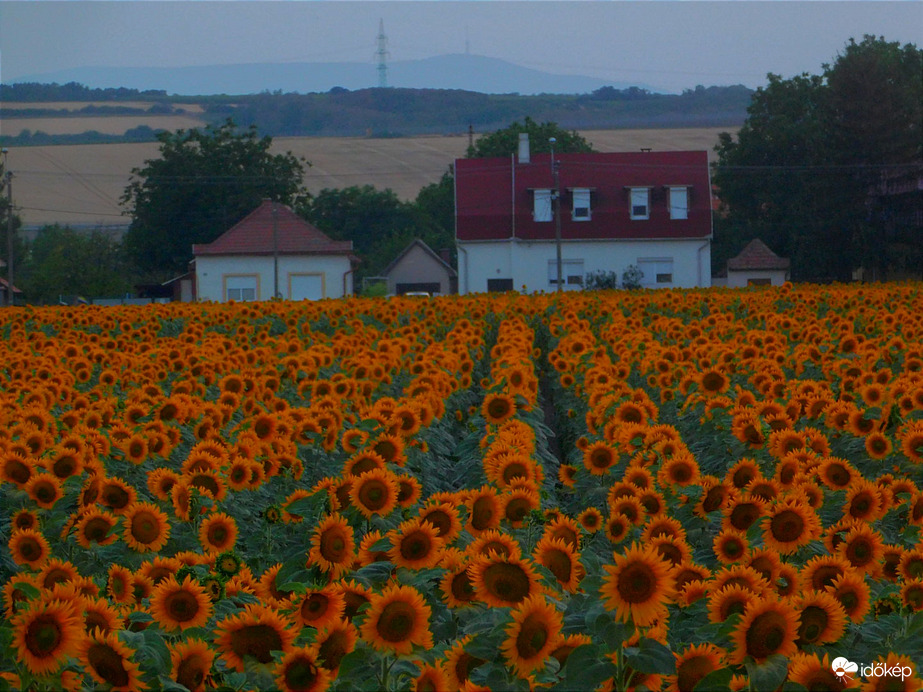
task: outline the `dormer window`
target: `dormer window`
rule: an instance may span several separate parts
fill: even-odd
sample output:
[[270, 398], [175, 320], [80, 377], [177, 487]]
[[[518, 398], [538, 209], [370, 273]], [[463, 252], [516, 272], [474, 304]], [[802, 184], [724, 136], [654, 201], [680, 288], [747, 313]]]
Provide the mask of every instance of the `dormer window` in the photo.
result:
[[572, 221], [589, 221], [591, 218], [591, 190], [588, 188], [574, 188], [572, 191]]
[[552, 189], [533, 189], [533, 218], [535, 222], [548, 222], [552, 221]]
[[688, 210], [689, 190], [688, 186], [667, 186], [670, 219], [677, 220], [684, 220], [688, 218]]
[[650, 216], [650, 187], [630, 187], [630, 220], [647, 220]]

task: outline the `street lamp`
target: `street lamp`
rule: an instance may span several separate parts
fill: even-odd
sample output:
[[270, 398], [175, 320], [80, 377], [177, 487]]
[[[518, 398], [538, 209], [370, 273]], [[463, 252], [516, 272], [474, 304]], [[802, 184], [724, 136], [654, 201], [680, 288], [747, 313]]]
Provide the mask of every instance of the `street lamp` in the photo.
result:
[[551, 155], [551, 170], [553, 178], [554, 190], [552, 194], [552, 198], [554, 202], [555, 224], [556, 262], [557, 286], [557, 291], [563, 291], [563, 273], [562, 250], [560, 198], [559, 168], [558, 163], [555, 159], [554, 151], [556, 138], [552, 137], [549, 140]]
[[13, 287], [14, 270], [13, 249], [13, 210], [12, 183], [13, 173], [7, 169], [7, 161], [8, 149], [4, 148], [0, 151], [2, 159], [5, 180], [7, 188], [8, 201], [7, 224], [7, 290], [6, 294], [8, 306], [13, 306], [14, 302]]

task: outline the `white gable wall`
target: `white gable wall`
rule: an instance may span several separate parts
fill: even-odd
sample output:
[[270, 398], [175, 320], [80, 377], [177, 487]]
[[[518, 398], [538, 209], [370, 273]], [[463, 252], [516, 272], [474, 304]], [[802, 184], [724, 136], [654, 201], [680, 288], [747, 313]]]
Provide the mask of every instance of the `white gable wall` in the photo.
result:
[[[562, 259], [565, 265], [564, 277], [566, 290], [579, 290], [581, 286], [567, 283], [568, 270], [579, 268], [581, 260], [584, 274], [600, 271], [615, 271], [620, 281], [622, 274], [630, 264], [656, 268], [663, 276], [670, 268], [672, 282], [657, 284], [661, 287], [707, 287], [711, 285], [711, 266], [710, 241], [706, 239], [678, 240], [563, 241], [562, 246]], [[514, 290], [554, 292], [556, 286], [556, 246], [554, 242], [518, 241], [458, 243], [459, 255], [458, 268], [460, 293], [486, 292], [488, 279], [512, 278]], [[646, 285], [656, 284], [656, 277], [646, 277], [641, 281]]]
[[[353, 283], [349, 259], [343, 255], [279, 255], [279, 292], [284, 299], [340, 298], [353, 292]], [[213, 256], [201, 255], [196, 257], [197, 300], [226, 302], [228, 284], [235, 287], [251, 285], [255, 287], [255, 300], [268, 300], [272, 298], [274, 286], [274, 261], [272, 256]], [[344, 275], [346, 282], [344, 294]]]
[[727, 286], [736, 288], [749, 286], [751, 282], [764, 283], [768, 280], [770, 285], [775, 286], [781, 286], [787, 279], [788, 272], [784, 269], [774, 270], [766, 270], [755, 269], [751, 270], [727, 270]]

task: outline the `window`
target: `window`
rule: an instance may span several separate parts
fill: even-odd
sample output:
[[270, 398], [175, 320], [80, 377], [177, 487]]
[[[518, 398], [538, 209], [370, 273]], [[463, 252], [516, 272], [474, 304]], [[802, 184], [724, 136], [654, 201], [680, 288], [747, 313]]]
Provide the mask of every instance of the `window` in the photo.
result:
[[643, 275], [641, 281], [642, 287], [653, 288], [673, 286], [673, 262], [672, 258], [640, 258], [637, 264]]
[[257, 299], [257, 276], [253, 275], [241, 275], [235, 276], [231, 275], [225, 277], [225, 299], [240, 302], [249, 301], [253, 301]]
[[630, 188], [630, 218], [633, 220], [645, 220], [649, 219], [650, 205], [650, 189], [646, 187]]
[[672, 186], [668, 188], [668, 201], [670, 212], [670, 218], [674, 220], [682, 220], [688, 218], [688, 188], [685, 186]]
[[503, 278], [499, 279], [487, 279], [487, 288], [488, 292], [507, 292], [513, 290], [513, 282], [512, 278]]
[[535, 222], [548, 222], [552, 221], [552, 191], [549, 189], [536, 189], [534, 192], [534, 199], [533, 216]]
[[572, 190], [572, 220], [577, 221], [589, 221], [591, 217], [591, 207], [590, 190], [586, 188], [576, 188]]
[[[571, 259], [569, 260], [562, 260], [562, 281], [565, 286], [583, 287], [584, 283], [584, 262], [582, 259], [576, 260]], [[557, 259], [548, 261], [548, 271], [549, 283], [553, 286], [557, 286]]]

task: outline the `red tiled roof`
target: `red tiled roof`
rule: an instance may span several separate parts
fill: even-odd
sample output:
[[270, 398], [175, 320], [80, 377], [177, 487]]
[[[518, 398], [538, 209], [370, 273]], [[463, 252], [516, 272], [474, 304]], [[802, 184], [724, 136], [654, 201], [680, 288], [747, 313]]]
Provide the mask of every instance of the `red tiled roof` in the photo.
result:
[[[275, 230], [278, 254], [352, 254], [352, 241], [334, 241], [318, 229], [294, 213], [288, 206], [266, 200], [255, 210], [211, 243], [193, 245], [193, 254], [197, 256], [206, 255], [270, 255], [275, 253], [273, 237]], [[276, 213], [273, 220], [273, 206]]]
[[730, 258], [727, 262], [727, 269], [731, 271], [754, 270], [775, 270], [788, 269], [790, 265], [790, 259], [780, 257], [774, 253], [760, 239], [753, 239], [736, 257]]

